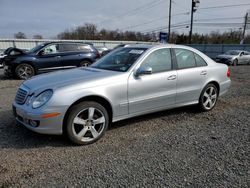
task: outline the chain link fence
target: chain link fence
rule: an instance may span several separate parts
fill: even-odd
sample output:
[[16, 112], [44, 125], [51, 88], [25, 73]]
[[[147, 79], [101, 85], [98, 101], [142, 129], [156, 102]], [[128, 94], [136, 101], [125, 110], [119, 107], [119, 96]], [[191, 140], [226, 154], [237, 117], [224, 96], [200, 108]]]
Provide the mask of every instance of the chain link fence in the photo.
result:
[[[0, 50], [4, 50], [10, 47], [16, 47], [21, 49], [25, 49], [27, 50], [32, 48], [39, 44], [46, 42], [60, 42], [64, 41], [71, 42], [85, 42], [92, 43], [95, 47], [100, 47], [104, 46], [110, 49], [111, 49], [120, 44], [126, 43], [127, 44], [158, 44], [156, 43], [149, 42], [133, 41], [110, 41], [90, 40], [48, 40], [40, 39], [42, 40], [32, 39], [0, 39]], [[208, 55], [209, 57], [214, 58], [219, 54], [221, 54], [229, 50], [243, 50], [250, 51], [250, 44], [246, 44], [242, 45], [238, 44], [191, 44], [193, 45], [188, 45], [199, 50]]]

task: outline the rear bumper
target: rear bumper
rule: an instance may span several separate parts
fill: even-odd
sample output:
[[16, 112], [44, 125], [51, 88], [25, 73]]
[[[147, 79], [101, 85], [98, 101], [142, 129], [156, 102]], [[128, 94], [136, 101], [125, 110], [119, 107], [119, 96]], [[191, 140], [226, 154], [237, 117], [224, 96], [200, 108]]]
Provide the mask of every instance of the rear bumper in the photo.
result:
[[221, 96], [225, 94], [229, 89], [231, 85], [231, 80], [228, 80], [220, 84], [220, 92], [219, 96]]

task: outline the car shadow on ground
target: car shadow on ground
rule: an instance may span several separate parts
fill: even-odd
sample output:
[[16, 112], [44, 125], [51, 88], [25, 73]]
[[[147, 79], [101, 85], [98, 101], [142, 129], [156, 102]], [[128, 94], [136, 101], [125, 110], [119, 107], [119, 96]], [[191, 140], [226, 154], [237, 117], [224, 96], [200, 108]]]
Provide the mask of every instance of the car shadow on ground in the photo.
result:
[[[19, 149], [33, 148], [56, 147], [70, 147], [75, 146], [64, 136], [44, 135], [32, 132], [23, 126], [19, 124], [17, 124], [12, 114], [12, 111], [0, 111], [0, 136], [1, 134], [0, 141], [0, 149], [12, 149], [10, 148]], [[180, 113], [193, 114], [200, 113], [192, 106], [188, 107], [185, 107], [153, 113], [149, 115], [144, 115], [137, 117], [121, 121], [111, 124], [108, 130], [114, 130], [129, 125], [138, 123], [156, 119], [158, 118], [162, 118], [166, 119], [170, 116], [177, 115]]]

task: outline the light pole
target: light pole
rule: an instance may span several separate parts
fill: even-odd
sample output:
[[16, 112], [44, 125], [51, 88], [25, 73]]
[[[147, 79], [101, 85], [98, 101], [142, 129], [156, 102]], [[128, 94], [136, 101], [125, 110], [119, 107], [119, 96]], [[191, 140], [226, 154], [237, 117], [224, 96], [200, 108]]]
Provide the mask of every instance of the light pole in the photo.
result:
[[169, 19], [168, 32], [168, 43], [170, 43], [170, 38], [171, 34], [170, 36], [171, 32], [171, 12], [172, 4], [172, 0], [169, 0]]
[[189, 44], [193, 43], [192, 42], [192, 38], [193, 26], [193, 13], [196, 12], [200, 2], [200, 0], [192, 0], [191, 11], [191, 22], [190, 27], [189, 40]]

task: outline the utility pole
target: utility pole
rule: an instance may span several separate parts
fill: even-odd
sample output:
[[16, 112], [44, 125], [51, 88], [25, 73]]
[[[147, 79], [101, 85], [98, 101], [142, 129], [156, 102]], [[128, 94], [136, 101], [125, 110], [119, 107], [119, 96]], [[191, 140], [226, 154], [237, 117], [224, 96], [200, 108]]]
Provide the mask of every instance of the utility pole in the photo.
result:
[[171, 14], [172, 4], [172, 0], [169, 0], [169, 19], [168, 32], [168, 42], [170, 43], [171, 29]]
[[192, 0], [191, 11], [191, 22], [190, 27], [189, 40], [189, 44], [193, 43], [192, 42], [192, 38], [193, 26], [193, 14], [197, 9], [200, 2], [199, 0]]
[[244, 25], [242, 37], [242, 43], [244, 44], [245, 33], [247, 24], [248, 17], [248, 13], [246, 13]]

